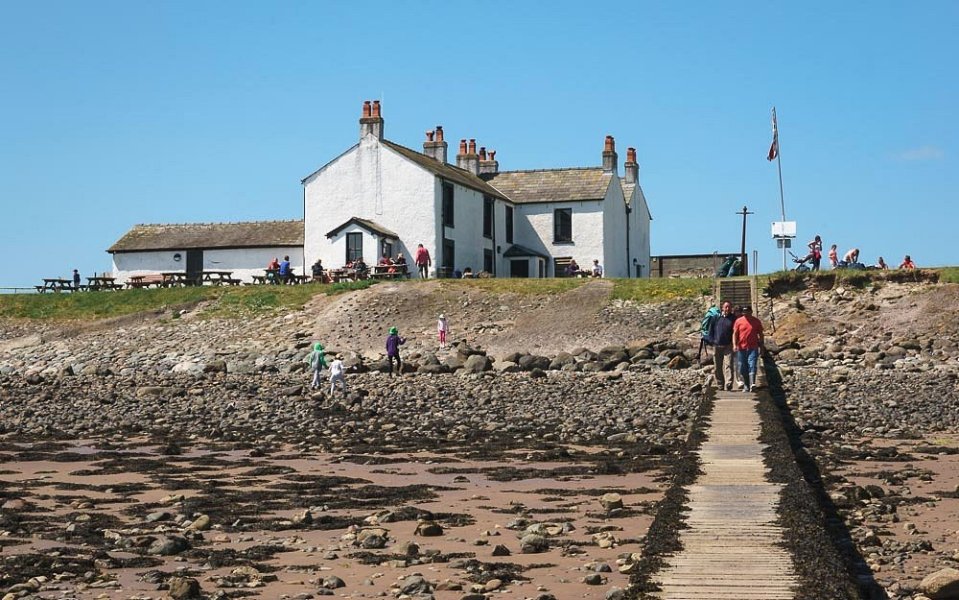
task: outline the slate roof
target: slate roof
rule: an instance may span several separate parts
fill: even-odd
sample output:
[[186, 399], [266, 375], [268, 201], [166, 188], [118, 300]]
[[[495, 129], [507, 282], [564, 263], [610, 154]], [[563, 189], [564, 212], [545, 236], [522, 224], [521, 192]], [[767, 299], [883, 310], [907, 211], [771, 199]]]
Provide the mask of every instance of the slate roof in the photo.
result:
[[300, 220], [293, 221], [268, 221], [224, 223], [166, 224], [137, 224], [108, 249], [109, 253], [145, 251], [225, 248], [302, 246], [304, 242], [304, 222]]
[[494, 197], [507, 200], [503, 193], [479, 177], [468, 171], [447, 163], [442, 163], [424, 154], [388, 140], [382, 140], [383, 145], [388, 147], [437, 176]]
[[326, 238], [331, 238], [348, 226], [352, 224], [356, 224], [371, 232], [387, 238], [400, 239], [397, 234], [374, 222], [369, 220], [357, 217], [353, 217], [326, 234]]
[[515, 171], [505, 171], [493, 174], [485, 174], [484, 178], [494, 187], [499, 190], [515, 203], [560, 202], [567, 201], [601, 200], [605, 197], [613, 174], [598, 167], [583, 167], [581, 168], [569, 168]]

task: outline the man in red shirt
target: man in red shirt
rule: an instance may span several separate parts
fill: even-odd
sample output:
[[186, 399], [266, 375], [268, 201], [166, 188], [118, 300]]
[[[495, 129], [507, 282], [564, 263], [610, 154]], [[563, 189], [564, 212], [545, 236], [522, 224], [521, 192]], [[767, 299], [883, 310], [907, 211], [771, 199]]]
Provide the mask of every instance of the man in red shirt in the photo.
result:
[[431, 258], [429, 252], [422, 244], [418, 244], [418, 246], [414, 256], [414, 261], [418, 268], [421, 278], [426, 279], [428, 278], [429, 268], [431, 265]]
[[755, 385], [757, 366], [760, 349], [764, 342], [763, 327], [760, 320], [752, 316], [752, 308], [748, 305], [743, 307], [743, 315], [734, 322], [732, 340], [733, 350], [738, 352], [740, 371], [745, 391], [750, 392]]

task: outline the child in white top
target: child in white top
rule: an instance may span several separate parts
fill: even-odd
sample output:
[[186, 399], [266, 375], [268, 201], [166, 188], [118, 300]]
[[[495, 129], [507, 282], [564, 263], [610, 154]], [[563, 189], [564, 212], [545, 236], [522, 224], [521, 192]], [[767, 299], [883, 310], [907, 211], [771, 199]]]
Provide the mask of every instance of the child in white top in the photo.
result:
[[331, 389], [330, 390], [331, 397], [335, 392], [337, 380], [341, 383], [344, 396], [346, 393], [346, 386], [344, 374], [345, 370], [342, 360], [337, 358], [329, 365]]
[[437, 325], [440, 345], [441, 348], [446, 348], [446, 341], [448, 330], [448, 322], [444, 314], [440, 314]]

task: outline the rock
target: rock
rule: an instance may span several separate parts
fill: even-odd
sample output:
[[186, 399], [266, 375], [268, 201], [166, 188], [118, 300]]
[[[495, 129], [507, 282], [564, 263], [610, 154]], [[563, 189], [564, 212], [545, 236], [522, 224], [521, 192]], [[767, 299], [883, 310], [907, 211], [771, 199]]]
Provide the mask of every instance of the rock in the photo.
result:
[[[434, 537], [443, 535], [444, 531], [441, 525], [431, 521], [422, 521], [416, 526], [415, 534], [426, 537]], [[474, 355], [469, 358], [472, 358], [479, 355]]]
[[324, 578], [322, 582], [322, 587], [329, 589], [337, 589], [341, 588], [346, 587], [345, 582], [340, 578], [334, 575], [331, 575]]
[[599, 499], [599, 501], [605, 511], [608, 512], [615, 510], [624, 508], [624, 504], [621, 495], [617, 493], [609, 493], [602, 495]]
[[467, 373], [478, 373], [487, 371], [492, 369], [492, 362], [487, 356], [478, 354], [471, 354], [466, 360], [463, 366], [463, 371]]
[[548, 541], [544, 536], [535, 534], [526, 534], [520, 541], [521, 553], [539, 553], [547, 551], [549, 547]]
[[410, 575], [403, 580], [400, 585], [400, 589], [401, 593], [410, 595], [430, 593], [432, 590], [432, 585], [423, 577], [419, 575]]
[[496, 578], [488, 580], [484, 586], [484, 592], [491, 592], [501, 588], [503, 584], [502, 580]]
[[228, 371], [227, 364], [224, 360], [217, 359], [219, 360], [214, 360], [206, 364], [203, 370], [207, 373], [225, 373]]
[[671, 359], [667, 364], [667, 368], [675, 370], [689, 368], [690, 364], [689, 360], [682, 354], [678, 354]]
[[205, 531], [209, 529], [211, 525], [211, 520], [209, 516], [205, 515], [200, 515], [190, 524], [189, 529], [196, 531]]
[[202, 598], [201, 587], [198, 581], [194, 578], [182, 577], [172, 577], [169, 581], [169, 597], [175, 600], [199, 600]]
[[510, 556], [511, 552], [507, 546], [501, 544], [493, 546], [492, 552], [492, 556]]
[[184, 537], [176, 535], [159, 536], [148, 546], [147, 553], [152, 555], [169, 556], [178, 554], [190, 548], [190, 544]]
[[601, 585], [605, 582], [603, 576], [598, 573], [595, 573], [587, 575], [583, 578], [583, 582], [589, 585]]
[[625, 597], [625, 591], [618, 587], [611, 587], [605, 595], [605, 600], [623, 600]]
[[195, 376], [199, 376], [203, 374], [204, 370], [204, 364], [189, 361], [177, 363], [171, 370], [174, 373], [183, 374], [187, 374]]
[[932, 600], [955, 600], [959, 599], [959, 570], [951, 568], [944, 568], [925, 577], [920, 583], [919, 588], [924, 593]]

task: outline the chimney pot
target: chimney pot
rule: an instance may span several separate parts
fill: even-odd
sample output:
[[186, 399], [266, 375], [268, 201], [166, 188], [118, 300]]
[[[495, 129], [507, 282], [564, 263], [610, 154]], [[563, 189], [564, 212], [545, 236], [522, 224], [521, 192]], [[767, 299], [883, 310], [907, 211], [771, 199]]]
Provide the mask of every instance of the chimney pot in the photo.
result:
[[467, 154], [467, 143], [466, 139], [462, 139], [460, 140], [459, 149], [459, 155], [463, 155]]
[[629, 147], [627, 149], [627, 153], [626, 162], [631, 163], [636, 163], [636, 152], [635, 148]]
[[381, 109], [379, 100], [374, 100], [372, 103], [372, 116], [377, 118], [381, 117]]
[[432, 142], [434, 139], [434, 131], [429, 130], [425, 132], [427, 140], [428, 141]]
[[364, 100], [363, 107], [362, 115], [365, 119], [371, 116], [371, 103], [369, 100], [365, 101]]
[[468, 154], [472, 155], [476, 154], [476, 144], [475, 139], [470, 138], [468, 148]]
[[489, 153], [489, 160], [494, 161], [495, 161], [496, 150], [490, 150]]
[[479, 154], [480, 160], [484, 161], [487, 160], [487, 155], [486, 148], [484, 147], [480, 147], [479, 152]]
[[617, 172], [617, 155], [615, 151], [615, 142], [612, 135], [606, 135], [604, 150], [602, 154], [602, 162], [604, 171], [611, 172]]
[[615, 151], [615, 144], [614, 139], [612, 135], [606, 135], [605, 142], [604, 151], [611, 152]]
[[443, 129], [441, 125], [437, 125], [435, 130], [436, 136], [436, 142], [440, 142], [444, 141], [444, 138]]

